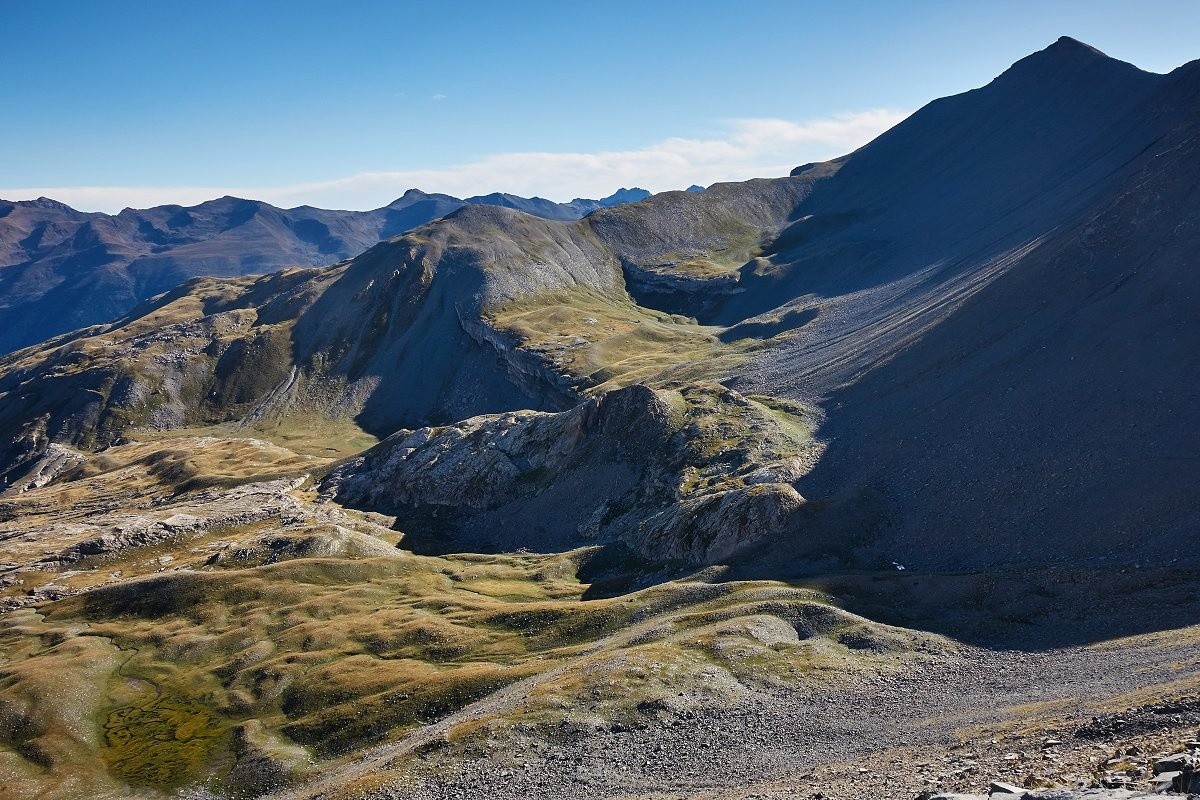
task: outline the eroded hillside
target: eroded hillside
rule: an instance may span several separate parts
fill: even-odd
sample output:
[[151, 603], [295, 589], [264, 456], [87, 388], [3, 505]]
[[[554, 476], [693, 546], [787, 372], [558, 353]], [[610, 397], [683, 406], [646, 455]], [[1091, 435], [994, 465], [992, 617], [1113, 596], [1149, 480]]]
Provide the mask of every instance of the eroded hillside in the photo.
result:
[[[626, 292], [620, 253], [630, 235], [599, 234], [592, 219], [555, 223], [498, 207], [467, 206], [446, 218], [376, 246], [355, 259], [322, 270], [288, 270], [261, 278], [195, 279], [110, 325], [75, 332], [0, 359], [0, 427], [6, 432], [5, 469], [29, 464], [50, 441], [88, 449], [110, 445], [135, 427], [162, 430], [235, 423], [286, 436], [293, 429], [358, 429], [380, 439], [403, 426], [451, 422], [477, 414], [520, 409], [566, 409], [590, 390], [635, 382], [723, 377], [739, 353], [758, 344], [722, 341], [721, 330], [637, 304]], [[639, 204], [647, 214], [672, 216], [698, 207], [715, 219], [731, 219], [738, 199], [767, 206], [753, 221], [759, 238], [768, 238], [784, 224], [792, 204], [812, 186], [810, 180], [789, 178], [657, 197]], [[729, 246], [720, 233], [692, 248]]]

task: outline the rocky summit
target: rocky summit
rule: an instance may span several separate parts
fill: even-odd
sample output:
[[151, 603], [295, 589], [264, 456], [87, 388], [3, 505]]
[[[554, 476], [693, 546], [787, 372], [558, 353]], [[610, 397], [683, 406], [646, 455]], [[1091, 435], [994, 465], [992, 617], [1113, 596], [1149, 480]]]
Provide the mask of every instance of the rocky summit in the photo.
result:
[[974, 91], [933, 101], [855, 152], [773, 177], [559, 204], [498, 193], [463, 199], [412, 192], [377, 212], [284, 209], [237, 198], [109, 215], [83, 214], [51, 200], [0, 203], [0, 796], [19, 798], [390, 798], [706, 798], [1107, 800], [1200, 792], [1200, 585], [1197, 554], [1200, 363], [1200, 61], [1152, 74], [1065, 36]]

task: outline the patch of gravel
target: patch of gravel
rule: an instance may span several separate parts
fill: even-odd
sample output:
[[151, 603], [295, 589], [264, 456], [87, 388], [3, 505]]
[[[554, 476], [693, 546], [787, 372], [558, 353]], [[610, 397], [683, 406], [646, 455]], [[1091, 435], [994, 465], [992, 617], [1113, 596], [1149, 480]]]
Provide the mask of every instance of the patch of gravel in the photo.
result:
[[[1089, 726], [1103, 706], [1132, 691], [1197, 678], [1194, 665], [1200, 646], [1185, 641], [1153, 651], [1136, 645], [1078, 648], [1032, 653], [974, 649], [926, 663], [900, 675], [852, 677], [834, 689], [815, 688], [787, 693], [759, 693], [739, 707], [678, 712], [650, 711], [642, 725], [583, 731], [566, 722], [557, 742], [521, 733], [487, 741], [452, 761], [430, 748], [409, 764], [409, 785], [376, 790], [372, 800], [468, 800], [513, 797], [548, 800], [594, 798], [814, 798], [830, 800], [916, 796], [921, 793], [986, 791], [992, 779], [1035, 785], [1096, 786], [1113, 751], [1112, 737], [1096, 739]], [[1180, 736], [1195, 737], [1195, 726], [1177, 729]]]

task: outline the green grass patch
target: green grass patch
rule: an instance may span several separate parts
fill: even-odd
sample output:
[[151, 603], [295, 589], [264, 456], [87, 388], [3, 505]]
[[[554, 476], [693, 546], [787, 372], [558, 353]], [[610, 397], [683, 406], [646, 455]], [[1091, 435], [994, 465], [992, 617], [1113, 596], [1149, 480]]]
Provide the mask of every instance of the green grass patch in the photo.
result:
[[202, 780], [209, 768], [228, 747], [228, 728], [205, 706], [191, 698], [160, 692], [146, 702], [119, 708], [109, 714], [104, 724], [104, 757], [112, 773], [133, 786], [144, 786], [159, 789], [173, 789]]

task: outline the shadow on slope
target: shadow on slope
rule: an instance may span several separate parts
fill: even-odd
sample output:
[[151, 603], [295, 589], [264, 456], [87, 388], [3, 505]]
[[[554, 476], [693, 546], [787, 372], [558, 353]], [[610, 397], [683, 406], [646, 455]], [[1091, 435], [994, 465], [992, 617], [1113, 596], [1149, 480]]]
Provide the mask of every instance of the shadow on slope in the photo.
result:
[[614, 298], [623, 296], [619, 272], [611, 258], [581, 224], [551, 222], [499, 207], [465, 206], [445, 219], [379, 245], [360, 256], [296, 319], [293, 358], [315, 384], [324, 380], [345, 386], [343, 402], [363, 428], [384, 437], [402, 426], [445, 423], [479, 414], [522, 408], [557, 410], [573, 405], [578, 389], [572, 376], [553, 373], [535, 355], [516, 350], [516, 342], [484, 323], [483, 312], [504, 303], [584, 285]]
[[794, 580], [795, 585], [825, 591], [836, 605], [874, 621], [944, 635], [966, 643], [997, 650], [1043, 651], [1066, 647], [1087, 646], [1138, 635], [1170, 632], [1200, 623], [1200, 578], [1195, 564], [1166, 567], [1148, 566], [1137, 568], [1084, 567], [1003, 569], [973, 573], [863, 572]]
[[767, 340], [783, 333], [796, 330], [815, 319], [820, 314], [816, 308], [789, 310], [771, 319], [758, 318], [739, 323], [724, 330], [717, 336], [722, 342], [731, 343], [747, 339]]
[[1196, 482], [1200, 435], [1200, 334], [1194, 315], [1200, 282], [1200, 126], [1192, 110], [1200, 97], [1200, 61], [1173, 72], [1156, 101], [1165, 135], [1117, 179], [1108, 194], [889, 362], [827, 397], [828, 419], [819, 434], [830, 442], [817, 467], [798, 484], [810, 501], [796, 527], [799, 546], [762, 554], [736, 574], [809, 575], [846, 568], [874, 573], [906, 568], [904, 577], [854, 578], [849, 607], [876, 618], [894, 617], [998, 646], [1054, 647], [1185, 626], [1200, 621], [1194, 540], [1200, 524], [1200, 482]]
[[[1145, 72], [1065, 37], [1044, 50], [1024, 58], [985, 87], [934, 101], [839, 163], [835, 174], [814, 182], [811, 195], [799, 202], [789, 226], [763, 248], [759, 258], [741, 268], [738, 288], [708, 318], [711, 323], [729, 325], [780, 306], [781, 301], [805, 295], [833, 297], [871, 288], [915, 273], [937, 263], [978, 264], [1046, 233], [1078, 212], [1108, 188], [1109, 177], [1150, 146], [1162, 134], [1154, 101], [1166, 77]], [[806, 165], [792, 174], [812, 175], [816, 167]]]

